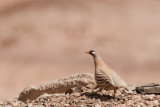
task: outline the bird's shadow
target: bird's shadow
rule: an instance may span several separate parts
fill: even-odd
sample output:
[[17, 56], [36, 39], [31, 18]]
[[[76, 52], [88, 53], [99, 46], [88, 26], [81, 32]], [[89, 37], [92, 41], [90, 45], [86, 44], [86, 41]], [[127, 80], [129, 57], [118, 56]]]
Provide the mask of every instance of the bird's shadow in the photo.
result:
[[92, 99], [95, 98], [96, 99], [100, 99], [101, 101], [105, 101], [113, 99], [113, 100], [118, 99], [116, 100], [121, 100], [109, 95], [101, 95], [97, 93], [93, 92], [88, 93], [90, 92], [84, 92], [86, 93], [81, 93], [82, 97], [84, 95]]

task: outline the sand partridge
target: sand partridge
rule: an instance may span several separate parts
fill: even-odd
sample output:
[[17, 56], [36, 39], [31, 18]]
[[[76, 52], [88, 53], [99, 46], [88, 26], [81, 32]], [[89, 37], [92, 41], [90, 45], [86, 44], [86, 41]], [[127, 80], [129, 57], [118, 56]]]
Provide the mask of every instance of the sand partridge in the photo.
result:
[[97, 84], [97, 87], [101, 89], [101, 90], [104, 89], [108, 91], [110, 90], [114, 90], [114, 96], [115, 98], [115, 93], [117, 89], [122, 88], [127, 88], [127, 87], [126, 83], [122, 80], [118, 74], [108, 67], [105, 63], [101, 58], [97, 52], [93, 50], [89, 50], [91, 51], [87, 51], [85, 52], [93, 56], [95, 67], [95, 80]]

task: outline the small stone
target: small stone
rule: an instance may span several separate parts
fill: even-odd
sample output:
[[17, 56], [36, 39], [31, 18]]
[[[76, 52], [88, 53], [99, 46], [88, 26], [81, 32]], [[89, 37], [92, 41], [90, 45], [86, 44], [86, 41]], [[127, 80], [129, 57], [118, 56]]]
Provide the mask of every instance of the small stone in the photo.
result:
[[154, 97], [154, 95], [144, 95], [143, 98], [145, 100], [152, 100]]
[[26, 103], [22, 102], [20, 102], [20, 106], [18, 107], [26, 107], [28, 105]]
[[75, 96], [80, 96], [80, 93], [75, 93]]
[[134, 97], [131, 95], [126, 96], [129, 98], [127, 99], [132, 99]]
[[70, 89], [65, 92], [65, 94], [70, 94], [79, 92], [83, 91], [81, 89], [77, 87], [74, 87]]
[[159, 104], [158, 100], [156, 100], [152, 102], [153, 106], [158, 106]]
[[65, 107], [69, 107], [71, 105], [67, 104], [64, 104]]
[[9, 105], [5, 105], [5, 107], [12, 107], [14, 106]]
[[95, 85], [91, 84], [89, 84], [85, 87], [89, 89], [94, 89], [95, 87]]
[[82, 96], [81, 99], [82, 100], [86, 100], [88, 98], [86, 96]]
[[136, 86], [131, 84], [129, 85], [128, 86], [128, 90], [131, 90], [132, 91], [136, 89]]
[[85, 107], [85, 105], [79, 105], [79, 107]]
[[131, 90], [125, 92], [128, 94], [132, 94], [134, 92]]
[[143, 103], [139, 103], [140, 107], [144, 107], [144, 104]]
[[160, 99], [159, 95], [156, 95], [155, 98], [155, 100], [159, 100]]
[[46, 106], [40, 105], [34, 105], [31, 107], [44, 107]]
[[28, 107], [32, 107], [32, 103], [30, 103], [29, 102]]
[[140, 100], [141, 98], [141, 96], [137, 95], [133, 95], [133, 99], [136, 99]]
[[130, 99], [127, 103], [128, 106], [133, 106], [133, 101], [131, 100]]
[[118, 102], [123, 103], [124, 101], [122, 99]]
[[95, 107], [101, 107], [101, 105], [97, 104], [96, 103]]
[[72, 93], [71, 95], [76, 97], [80, 96], [80, 93]]
[[144, 102], [148, 105], [150, 105], [150, 102], [148, 101]]
[[15, 107], [16, 106], [20, 105], [20, 102], [16, 101], [17, 102], [12, 101], [10, 101], [7, 103]]
[[126, 107], [126, 105], [124, 104], [120, 104], [120, 107]]
[[141, 99], [141, 101], [140, 102], [144, 104], [145, 104], [145, 100]]

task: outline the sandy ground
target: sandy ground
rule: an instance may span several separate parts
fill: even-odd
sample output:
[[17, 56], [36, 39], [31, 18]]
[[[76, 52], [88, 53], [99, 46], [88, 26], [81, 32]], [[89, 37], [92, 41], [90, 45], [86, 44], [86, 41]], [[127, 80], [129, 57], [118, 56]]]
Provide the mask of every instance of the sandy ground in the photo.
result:
[[63, 0], [42, 0], [31, 2], [27, 2], [14, 5], [20, 2], [17, 0], [15, 4], [8, 2], [4, 2], [4, 5], [0, 1], [0, 6], [4, 6], [0, 12], [0, 99], [8, 99], [16, 97], [23, 89], [25, 87], [32, 84], [39, 84], [43, 83], [72, 74], [85, 72], [94, 73], [93, 58], [83, 52], [90, 49], [94, 49], [98, 51], [106, 63], [118, 73], [129, 84], [133, 84], [140, 85], [153, 82], [159, 82], [160, 80], [159, 76], [160, 72], [160, 35], [160, 13], [159, 1], [140, 1], [136, 0], [132, 1], [127, 1], [123, 0], [115, 2], [109, 0], [105, 1], [77, 1], [71, 0], [67, 1]]

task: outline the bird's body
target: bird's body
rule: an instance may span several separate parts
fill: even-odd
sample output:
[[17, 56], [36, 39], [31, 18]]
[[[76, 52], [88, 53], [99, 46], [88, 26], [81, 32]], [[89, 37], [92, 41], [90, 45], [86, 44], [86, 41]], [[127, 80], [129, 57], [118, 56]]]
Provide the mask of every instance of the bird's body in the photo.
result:
[[98, 53], [97, 54], [94, 50], [90, 50], [90, 51], [85, 52], [88, 53], [92, 55], [94, 60], [95, 68], [95, 80], [97, 84], [97, 88], [98, 87], [102, 89], [104, 89], [108, 91], [109, 90], [114, 90], [114, 91], [120, 88], [127, 88], [127, 87], [126, 83], [122, 80], [118, 74], [108, 67], [105, 63], [101, 58]]

